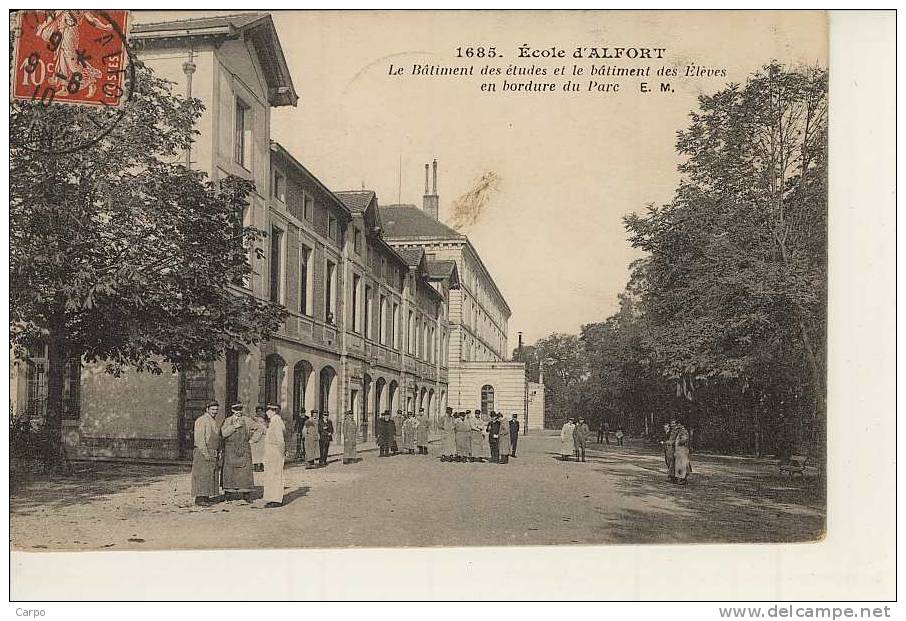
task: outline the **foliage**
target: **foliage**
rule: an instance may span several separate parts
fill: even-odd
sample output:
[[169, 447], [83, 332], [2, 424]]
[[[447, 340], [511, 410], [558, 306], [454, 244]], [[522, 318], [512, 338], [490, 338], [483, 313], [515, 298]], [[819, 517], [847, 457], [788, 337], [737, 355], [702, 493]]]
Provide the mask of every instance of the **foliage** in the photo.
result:
[[[242, 216], [252, 184], [235, 178], [211, 181], [201, 172], [187, 169], [178, 159], [197, 134], [193, 127], [203, 109], [200, 102], [173, 95], [171, 83], [156, 77], [148, 67], [136, 62], [135, 95], [127, 102], [121, 119], [109, 134], [79, 150], [62, 154], [11, 143], [10, 198], [10, 336], [17, 353], [40, 343], [48, 347], [48, 433], [59, 438], [62, 403], [62, 362], [71, 356], [103, 364], [114, 375], [128, 367], [160, 374], [162, 363], [182, 370], [219, 358], [226, 348], [269, 338], [285, 316], [284, 308], [238, 293], [234, 285], [251, 276], [248, 251], [264, 233], [242, 225]], [[103, 112], [82, 106], [26, 103], [11, 109], [10, 136], [52, 136], [54, 127], [70, 125], [89, 131]]]
[[646, 255], [634, 264], [618, 313], [603, 322], [583, 326], [579, 343], [591, 376], [582, 398], [558, 407], [593, 408], [638, 430], [653, 432], [670, 413], [677, 413], [699, 432], [699, 442], [720, 448], [758, 452], [777, 447], [779, 436], [792, 433], [807, 451], [823, 451], [827, 269], [827, 72], [819, 68], [787, 68], [775, 62], [752, 74], [745, 84], [731, 84], [715, 94], [699, 97], [699, 109], [691, 114], [689, 127], [678, 133], [677, 149], [683, 156], [682, 179], [671, 203], [624, 218], [630, 243]]

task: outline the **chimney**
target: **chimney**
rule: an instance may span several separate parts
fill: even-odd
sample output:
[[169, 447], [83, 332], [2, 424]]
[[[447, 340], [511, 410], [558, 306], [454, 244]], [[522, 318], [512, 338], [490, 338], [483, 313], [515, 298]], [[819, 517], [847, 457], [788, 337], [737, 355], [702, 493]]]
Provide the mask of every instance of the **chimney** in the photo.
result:
[[438, 219], [439, 213], [439, 198], [437, 192], [437, 159], [433, 160], [433, 188], [429, 195], [429, 164], [425, 163], [425, 194], [423, 198], [423, 210], [434, 219]]

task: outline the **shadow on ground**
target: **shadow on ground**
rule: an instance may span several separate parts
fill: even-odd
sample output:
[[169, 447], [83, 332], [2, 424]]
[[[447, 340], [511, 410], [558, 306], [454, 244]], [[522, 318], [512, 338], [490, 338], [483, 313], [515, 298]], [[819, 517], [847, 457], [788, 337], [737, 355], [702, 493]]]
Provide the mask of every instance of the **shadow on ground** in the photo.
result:
[[40, 510], [51, 510], [91, 503], [106, 499], [116, 494], [163, 481], [174, 474], [189, 474], [191, 467], [108, 463], [75, 463], [70, 474], [49, 476], [32, 471], [17, 472], [10, 482], [10, 496], [16, 498], [15, 509], [10, 510], [18, 515], [31, 515]]
[[776, 466], [765, 460], [746, 459], [709, 455], [693, 455], [693, 471], [686, 486], [668, 482], [663, 457], [644, 447], [589, 450], [589, 460], [594, 470], [611, 477], [618, 493], [633, 500], [633, 506], [605, 516], [601, 527], [614, 540], [627, 543], [643, 541], [660, 542], [809, 542], [821, 539], [825, 531], [826, 494], [823, 486], [816, 477], [781, 478]]

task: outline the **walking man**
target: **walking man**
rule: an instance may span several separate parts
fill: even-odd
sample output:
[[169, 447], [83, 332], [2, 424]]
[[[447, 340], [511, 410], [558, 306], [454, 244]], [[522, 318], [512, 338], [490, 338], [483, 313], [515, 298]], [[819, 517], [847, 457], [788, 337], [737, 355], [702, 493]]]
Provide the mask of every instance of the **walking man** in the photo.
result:
[[253, 423], [248, 417], [244, 416], [243, 405], [238, 403], [231, 406], [231, 416], [224, 420], [221, 430], [224, 441], [223, 476], [223, 487], [227, 501], [238, 498], [250, 503], [253, 484], [252, 460], [250, 442]]
[[423, 408], [421, 408], [416, 419], [417, 423], [416, 430], [416, 444], [419, 455], [428, 455], [429, 424], [429, 420]]
[[219, 405], [215, 400], [206, 405], [204, 413], [195, 420], [194, 427], [194, 443], [192, 473], [192, 493], [195, 498], [195, 504], [201, 506], [210, 506], [219, 494], [218, 469], [218, 452], [220, 448], [220, 434], [217, 426], [216, 417], [219, 412]]
[[265, 438], [264, 463], [264, 486], [263, 497], [266, 508], [274, 508], [282, 506], [284, 494], [284, 469], [286, 453], [285, 432], [285, 425], [280, 414], [280, 406], [276, 404], [268, 404], [267, 409], [268, 420]]
[[677, 418], [673, 416], [670, 423], [664, 425], [665, 440], [662, 443], [664, 447], [665, 459], [669, 482], [676, 482], [675, 471], [675, 438], [673, 435], [673, 427]]
[[518, 420], [518, 415], [514, 413], [508, 424], [509, 429], [508, 429], [511, 447], [511, 453], [514, 458], [517, 456], [517, 447], [520, 428], [520, 424]]
[[318, 425], [319, 443], [320, 455], [319, 464], [326, 467], [328, 458], [329, 448], [333, 438], [334, 430], [333, 424], [329, 417], [329, 412], [321, 412], [321, 417]]

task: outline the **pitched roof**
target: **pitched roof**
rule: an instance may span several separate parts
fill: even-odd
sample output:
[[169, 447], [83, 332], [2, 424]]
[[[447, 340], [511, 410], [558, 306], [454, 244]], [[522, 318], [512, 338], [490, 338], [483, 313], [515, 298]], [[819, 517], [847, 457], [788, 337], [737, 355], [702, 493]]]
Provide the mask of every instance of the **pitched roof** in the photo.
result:
[[363, 190], [361, 191], [338, 191], [333, 193], [354, 213], [363, 213], [367, 208], [376, 195], [374, 191], [370, 190]]
[[310, 171], [300, 162], [284, 147], [278, 142], [271, 140], [270, 143], [271, 153], [280, 157], [288, 164], [292, 171], [306, 179], [317, 186], [324, 193], [337, 209], [339, 213], [343, 215], [347, 221], [352, 218], [352, 214], [348, 207]]
[[166, 45], [168, 41], [189, 37], [209, 37], [216, 40], [233, 39], [248, 35], [264, 71], [264, 76], [268, 89], [268, 98], [271, 106], [296, 105], [299, 97], [295, 89], [273, 21], [269, 13], [242, 13], [220, 16], [192, 18], [159, 22], [136, 23], [131, 26], [130, 31], [131, 38], [142, 41], [145, 45]]
[[465, 239], [464, 235], [437, 220], [414, 205], [387, 205], [379, 207], [385, 237], [389, 239], [416, 238], [444, 238]]
[[459, 281], [458, 272], [455, 261], [451, 260], [429, 260], [427, 264], [428, 279], [433, 280], [448, 280], [450, 288], [455, 289], [459, 287]]
[[395, 251], [405, 260], [407, 265], [411, 268], [418, 268], [424, 258], [425, 252], [422, 247], [414, 247], [410, 248], [395, 248]]
[[238, 30], [264, 18], [268, 17], [267, 13], [250, 12], [217, 16], [208, 16], [158, 22], [136, 23], [131, 26], [131, 33], [139, 33], [177, 30], [186, 31], [194, 31], [229, 28]]

